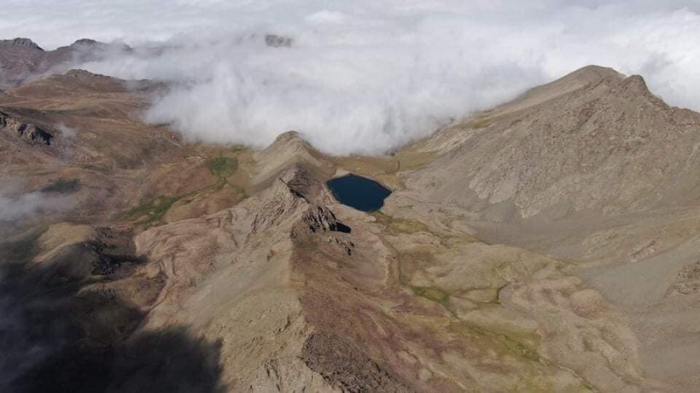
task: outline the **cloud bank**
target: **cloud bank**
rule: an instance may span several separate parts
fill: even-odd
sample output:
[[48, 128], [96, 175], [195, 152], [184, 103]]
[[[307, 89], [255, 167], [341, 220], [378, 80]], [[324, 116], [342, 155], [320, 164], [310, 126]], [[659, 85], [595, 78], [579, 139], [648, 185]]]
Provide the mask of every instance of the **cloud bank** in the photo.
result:
[[[0, 36], [29, 36], [48, 49], [85, 37], [106, 41], [123, 41], [135, 47], [135, 52], [109, 55], [102, 61], [78, 65], [91, 71], [128, 79], [147, 78], [171, 83], [170, 92], [156, 98], [146, 118], [155, 123], [170, 123], [190, 139], [221, 143], [242, 143], [262, 148], [286, 130], [297, 130], [319, 149], [334, 154], [374, 154], [390, 151], [414, 139], [427, 136], [439, 126], [506, 101], [529, 88], [590, 64], [610, 66], [626, 74], [643, 74], [654, 92], [674, 105], [700, 109], [700, 46], [700, 4], [692, 0], [648, 1], [497, 0], [383, 0], [334, 1], [306, 0], [176, 0], [104, 0], [100, 1], [14, 0], [2, 8], [14, 17], [0, 20]], [[291, 39], [289, 47], [264, 38], [270, 34]]]

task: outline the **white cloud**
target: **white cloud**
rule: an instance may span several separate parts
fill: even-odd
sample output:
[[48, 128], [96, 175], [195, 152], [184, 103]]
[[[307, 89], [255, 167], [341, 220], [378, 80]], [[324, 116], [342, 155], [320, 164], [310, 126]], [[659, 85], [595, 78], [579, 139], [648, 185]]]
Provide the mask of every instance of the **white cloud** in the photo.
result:
[[62, 123], [59, 123], [56, 128], [60, 131], [62, 136], [67, 139], [72, 139], [76, 137], [78, 133], [78, 132], [75, 128], [69, 127]]
[[0, 190], [0, 222], [5, 221], [14, 221], [33, 214], [39, 211], [44, 204], [43, 196], [38, 192], [21, 195], [17, 197], [12, 197], [5, 194], [4, 190]]
[[[466, 1], [458, 0], [365, 0], [351, 1], [290, 0], [230, 1], [204, 0], [104, 0], [100, 1], [13, 0], [2, 9], [13, 17], [0, 20], [0, 36], [27, 36], [50, 48], [84, 37], [107, 41], [124, 40], [140, 49], [132, 55], [111, 55], [104, 61], [81, 65], [89, 70], [125, 78], [147, 78], [178, 83], [170, 93], [158, 98], [146, 117], [153, 122], [170, 122], [190, 138], [213, 142], [233, 142], [265, 146], [280, 133], [292, 129], [300, 131], [317, 147], [335, 154], [383, 152], [430, 133], [437, 125], [512, 98], [527, 88], [555, 78], [588, 64], [611, 66], [626, 74], [640, 73], [646, 77], [653, 91], [671, 103], [700, 110], [700, 46], [700, 5], [692, 0], [651, 1], [493, 0]], [[294, 39], [291, 47], [274, 48], [265, 46], [265, 34], [279, 34]], [[171, 49], [154, 54], [149, 49], [164, 39]]]
[[38, 191], [27, 193], [23, 193], [17, 185], [9, 183], [0, 185], [0, 224], [8, 222], [13, 222], [33, 217], [41, 213], [56, 213], [70, 208], [77, 202], [68, 195], [52, 195]]

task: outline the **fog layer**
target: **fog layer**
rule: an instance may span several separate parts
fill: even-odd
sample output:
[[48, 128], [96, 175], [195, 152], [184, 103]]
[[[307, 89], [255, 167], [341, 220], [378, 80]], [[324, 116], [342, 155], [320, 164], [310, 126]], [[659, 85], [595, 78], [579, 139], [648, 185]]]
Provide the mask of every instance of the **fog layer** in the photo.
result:
[[252, 1], [181, 0], [177, 1], [34, 1], [11, 1], [5, 11], [17, 16], [0, 21], [0, 36], [25, 35], [50, 48], [85, 36], [105, 41], [122, 40], [137, 49], [132, 52], [113, 52], [100, 62], [76, 65], [91, 71], [129, 79], [147, 78], [172, 83], [169, 92], [156, 98], [145, 119], [155, 123], [168, 123], [192, 140], [265, 146], [283, 131], [297, 130], [319, 149], [335, 154], [388, 152], [416, 138], [425, 137], [442, 125], [513, 98], [528, 88], [556, 78], [590, 63], [612, 67], [626, 74], [642, 74], [654, 92], [672, 104], [700, 110], [700, 46], [700, 20], [697, 1], [595, 1], [577, 2], [566, 0], [513, 1], [403, 0], [341, 2], [312, 0]]

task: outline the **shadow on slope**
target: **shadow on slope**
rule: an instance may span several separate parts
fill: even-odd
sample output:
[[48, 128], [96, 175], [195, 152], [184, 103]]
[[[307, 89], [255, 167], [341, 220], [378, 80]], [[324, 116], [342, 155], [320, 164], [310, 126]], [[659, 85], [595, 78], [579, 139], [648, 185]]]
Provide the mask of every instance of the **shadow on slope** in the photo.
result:
[[[145, 315], [143, 309], [130, 300], [124, 298], [109, 285], [131, 273], [122, 270], [81, 280], [61, 275], [64, 270], [49, 266], [36, 266], [29, 263], [36, 253], [39, 234], [35, 233], [16, 241], [0, 243], [0, 391], [7, 392], [221, 392], [219, 360], [221, 346], [193, 336], [183, 326], [152, 332], [136, 332]], [[96, 282], [107, 284], [103, 286], [88, 286]]]

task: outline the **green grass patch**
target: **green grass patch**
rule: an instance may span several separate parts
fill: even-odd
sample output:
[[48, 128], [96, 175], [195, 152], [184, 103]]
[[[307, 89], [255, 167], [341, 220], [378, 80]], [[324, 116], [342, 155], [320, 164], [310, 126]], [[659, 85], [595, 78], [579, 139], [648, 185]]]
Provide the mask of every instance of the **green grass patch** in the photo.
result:
[[414, 220], [402, 219], [393, 219], [391, 224], [389, 227], [390, 231], [401, 233], [412, 234], [420, 232], [429, 232], [427, 225], [422, 222]]
[[540, 357], [536, 350], [531, 348], [525, 344], [514, 339], [508, 336], [503, 334], [496, 335], [496, 340], [500, 342], [503, 346], [505, 348], [510, 352], [532, 361], [539, 361]]
[[[175, 203], [181, 200], [186, 204], [190, 203], [195, 200], [196, 195], [202, 192], [215, 192], [220, 190], [229, 183], [226, 178], [235, 174], [238, 168], [238, 160], [235, 158], [221, 156], [208, 159], [205, 163], [205, 165], [212, 175], [216, 177], [216, 182], [212, 185], [177, 196], [170, 197], [166, 196], [160, 196], [137, 207], [130, 210], [126, 213], [129, 218], [138, 220], [137, 222], [145, 227], [150, 227], [160, 222], [164, 216]], [[241, 200], [247, 198], [248, 196], [244, 189], [228, 184], [240, 194]], [[245, 147], [234, 147], [234, 151], [240, 151], [245, 150]]]
[[436, 302], [446, 307], [449, 303], [449, 294], [442, 290], [438, 288], [434, 287], [415, 287], [411, 287], [415, 295], [419, 296], [431, 301]]
[[241, 201], [246, 199], [250, 197], [249, 196], [245, 189], [244, 189], [240, 187], [235, 187], [240, 196], [240, 199]]
[[41, 189], [42, 192], [49, 193], [58, 193], [65, 194], [75, 192], [79, 190], [81, 186], [81, 180], [76, 178], [70, 179], [59, 178], [59, 179], [47, 186]]
[[149, 227], [159, 222], [176, 201], [177, 202], [181, 197], [170, 197], [160, 196], [144, 204], [129, 211], [128, 216], [134, 219], [138, 219], [139, 223], [146, 227]]
[[523, 343], [526, 337], [519, 337], [519, 334], [512, 332], [506, 334], [498, 331], [488, 330], [482, 327], [466, 322], [462, 321], [449, 326], [455, 332], [471, 334], [483, 337], [488, 339], [499, 348], [502, 355], [508, 355], [529, 360], [535, 362], [540, 362], [541, 360], [537, 350]]
[[225, 157], [215, 157], [209, 159], [206, 164], [207, 167], [212, 174], [213, 175], [219, 178], [225, 178], [234, 174], [238, 167], [238, 163], [237, 159], [233, 158]]
[[211, 186], [217, 189], [221, 189], [227, 182], [227, 178], [235, 173], [238, 167], [238, 162], [236, 158], [233, 158], [220, 156], [208, 159], [206, 165], [212, 175], [217, 178], [216, 183]]
[[427, 225], [422, 222], [416, 220], [412, 220], [392, 217], [380, 212], [373, 212], [372, 215], [376, 218], [378, 223], [385, 225], [390, 233], [397, 234], [412, 234], [420, 232], [429, 232]]

